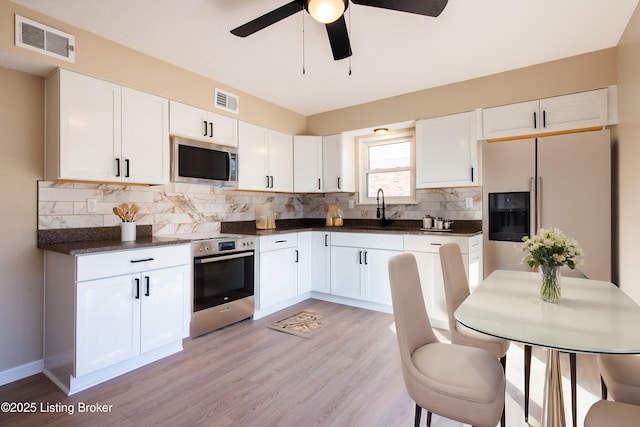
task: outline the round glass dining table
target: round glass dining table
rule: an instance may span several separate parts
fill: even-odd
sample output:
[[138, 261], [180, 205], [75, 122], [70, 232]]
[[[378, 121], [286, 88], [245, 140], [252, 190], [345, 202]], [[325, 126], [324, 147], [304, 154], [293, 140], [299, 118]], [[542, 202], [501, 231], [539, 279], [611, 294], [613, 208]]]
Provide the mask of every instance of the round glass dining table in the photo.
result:
[[613, 284], [608, 282], [569, 277], [561, 277], [561, 300], [556, 303], [543, 302], [539, 293], [541, 280], [539, 273], [517, 271], [497, 270], [489, 275], [467, 299], [456, 310], [455, 317], [461, 324], [480, 332], [512, 341], [548, 349], [543, 407], [542, 426], [565, 426], [559, 359], [559, 351], [584, 353], [640, 354], [640, 334], [637, 329], [640, 324], [640, 306]]

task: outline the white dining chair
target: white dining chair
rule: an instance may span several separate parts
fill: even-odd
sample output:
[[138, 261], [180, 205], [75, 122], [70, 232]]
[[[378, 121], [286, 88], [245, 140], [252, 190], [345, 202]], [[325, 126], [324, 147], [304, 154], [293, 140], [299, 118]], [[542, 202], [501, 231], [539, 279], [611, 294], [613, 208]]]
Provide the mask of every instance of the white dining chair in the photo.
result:
[[602, 399], [606, 400], [609, 394], [614, 401], [636, 405], [640, 405], [640, 355], [628, 354], [600, 354], [595, 357], [600, 372], [602, 388]]
[[428, 317], [424, 302], [417, 265], [414, 255], [407, 253], [393, 256], [389, 261], [389, 275], [398, 344], [400, 351], [402, 370], [405, 385], [409, 394], [416, 404], [415, 413], [415, 426], [419, 427], [422, 409], [427, 409], [427, 426], [430, 426], [432, 413], [460, 422], [477, 426], [495, 426], [499, 420], [504, 427], [505, 375], [499, 362], [491, 353], [483, 349], [440, 342], [433, 331]]
[[619, 402], [600, 400], [592, 405], [587, 412], [584, 423], [584, 427], [637, 427], [640, 423], [640, 406]]

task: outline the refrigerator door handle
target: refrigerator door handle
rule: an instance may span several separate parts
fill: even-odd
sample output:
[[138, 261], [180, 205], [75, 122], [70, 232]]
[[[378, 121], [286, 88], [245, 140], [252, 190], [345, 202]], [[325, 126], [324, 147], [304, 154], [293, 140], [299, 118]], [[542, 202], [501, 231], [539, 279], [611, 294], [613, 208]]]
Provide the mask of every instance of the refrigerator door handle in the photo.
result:
[[541, 227], [543, 223], [541, 214], [542, 208], [541, 204], [542, 200], [542, 177], [537, 177], [536, 188], [536, 199], [537, 197], [536, 204], [536, 234]]
[[536, 177], [531, 177], [530, 180], [530, 229], [529, 233], [530, 237], [537, 233], [537, 208], [535, 212], [532, 210], [535, 209], [537, 205], [536, 194], [537, 194], [536, 189], [535, 181]]

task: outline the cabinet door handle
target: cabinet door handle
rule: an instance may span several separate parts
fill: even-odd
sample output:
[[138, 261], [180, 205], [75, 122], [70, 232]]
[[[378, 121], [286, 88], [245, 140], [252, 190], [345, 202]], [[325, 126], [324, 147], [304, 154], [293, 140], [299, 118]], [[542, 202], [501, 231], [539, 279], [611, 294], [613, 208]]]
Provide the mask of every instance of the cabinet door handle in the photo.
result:
[[213, 123], [211, 122], [209, 122], [210, 135], [208, 136], [213, 137]]
[[362, 251], [359, 251], [359, 264], [361, 265], [363, 264], [362, 259]]
[[322, 189], [321, 188], [321, 180], [322, 179], [318, 178], [318, 190]]
[[272, 176], [270, 176], [270, 180], [271, 184], [270, 183], [270, 188], [274, 188], [274, 177]]
[[295, 252], [295, 263], [298, 263], [299, 261], [299, 250], [296, 249]]
[[338, 189], [341, 189], [341, 179], [339, 176], [337, 179], [337, 185]]
[[150, 296], [150, 278], [149, 276], [145, 276], [146, 285], [146, 289], [145, 296]]
[[537, 129], [537, 112], [534, 112], [533, 115], [533, 128], [536, 129]]
[[543, 111], [543, 125], [542, 123], [543, 128], [546, 128], [546, 111]]
[[153, 261], [154, 259], [153, 257], [149, 257], [149, 258], [138, 259], [130, 260], [131, 263], [135, 263], [146, 262]]
[[475, 181], [474, 180], [474, 169], [475, 168], [471, 167], [471, 182]]
[[116, 177], [120, 177], [120, 158], [116, 158], [115, 160], [116, 162], [116, 171], [115, 175]]
[[267, 174], [266, 179], [266, 188], [269, 188], [270, 182], [269, 176]]
[[328, 247], [328, 234], [325, 234], [324, 237], [324, 246], [327, 247]]
[[204, 132], [203, 136], [205, 136], [206, 138], [207, 134], [207, 124], [208, 124], [206, 120], [203, 121], [204, 125]]
[[125, 176], [126, 178], [130, 177], [130, 161], [129, 159], [125, 159], [125, 171], [126, 169]]
[[364, 264], [367, 265], [368, 265], [368, 252], [366, 251], [364, 251]]
[[135, 299], [140, 299], [140, 279], [138, 278], [135, 279], [136, 285], [136, 292]]

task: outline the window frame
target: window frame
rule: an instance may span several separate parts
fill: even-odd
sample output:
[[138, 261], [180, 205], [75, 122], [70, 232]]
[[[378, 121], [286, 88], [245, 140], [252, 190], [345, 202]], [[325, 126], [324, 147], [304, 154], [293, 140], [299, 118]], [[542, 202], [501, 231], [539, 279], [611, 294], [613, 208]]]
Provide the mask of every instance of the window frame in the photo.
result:
[[[388, 132], [381, 135], [374, 134], [362, 136], [358, 138], [358, 174], [359, 204], [366, 205], [375, 205], [377, 202], [376, 197], [367, 197], [367, 178], [369, 173], [404, 171], [410, 171], [410, 196], [389, 196], [385, 194], [385, 204], [416, 204], [416, 155], [415, 128]], [[368, 163], [368, 148], [372, 146], [405, 142], [410, 142], [410, 164], [406, 167], [387, 168], [375, 169], [367, 169]]]

